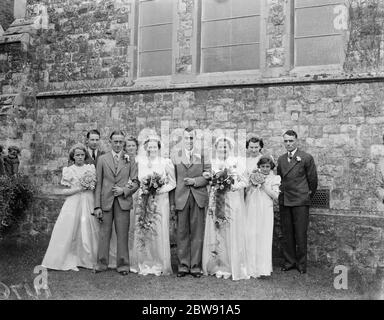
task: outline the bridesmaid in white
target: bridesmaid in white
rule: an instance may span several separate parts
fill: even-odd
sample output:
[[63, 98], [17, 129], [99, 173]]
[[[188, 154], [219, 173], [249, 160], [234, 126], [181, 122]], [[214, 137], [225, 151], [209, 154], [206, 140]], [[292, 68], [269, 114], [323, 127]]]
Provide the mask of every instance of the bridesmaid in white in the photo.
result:
[[249, 279], [246, 268], [245, 218], [244, 188], [246, 187], [245, 158], [237, 158], [233, 156], [233, 152], [234, 144], [233, 140], [226, 137], [220, 137], [215, 141], [216, 156], [212, 161], [212, 168], [213, 174], [226, 168], [233, 174], [234, 182], [230, 191], [225, 192], [224, 197], [224, 214], [229, 220], [218, 228], [215, 224], [215, 218], [213, 214], [208, 214], [206, 220], [202, 259], [203, 273], [206, 275], [214, 275], [219, 278], [223, 277], [226, 279], [232, 277], [232, 280]]
[[160, 157], [160, 153], [161, 143], [159, 137], [150, 137], [144, 143], [144, 149], [147, 154], [143, 157], [139, 157], [138, 166], [138, 176], [140, 181], [146, 176], [155, 172], [166, 178], [166, 184], [161, 187], [155, 197], [157, 204], [157, 210], [160, 215], [155, 224], [155, 233], [150, 235], [150, 237], [145, 239], [145, 245], [143, 248], [140, 242], [141, 235], [137, 227], [137, 222], [134, 238], [134, 242], [132, 250], [132, 257], [131, 271], [144, 275], [153, 274], [157, 276], [164, 275], [168, 275], [172, 274], [169, 232], [169, 218], [170, 210], [169, 197], [168, 193], [176, 187], [176, 183], [174, 167], [170, 159]]
[[255, 169], [257, 169], [257, 164], [259, 160], [262, 155], [262, 150], [264, 146], [263, 140], [260, 138], [253, 136], [246, 140], [247, 158], [246, 165], [247, 169], [247, 173], [249, 174]]
[[77, 144], [70, 149], [69, 158], [74, 164], [68, 167], [63, 168], [61, 184], [68, 188], [61, 190], [60, 194], [67, 196], [54, 227], [49, 244], [42, 263], [42, 267], [58, 270], [70, 270], [79, 271], [78, 267], [82, 267], [92, 269], [96, 263], [99, 226], [97, 219], [91, 215], [94, 208], [94, 198], [93, 191], [84, 189], [80, 184], [80, 180], [84, 175], [87, 172], [96, 178], [95, 168], [93, 164], [84, 164], [85, 158], [87, 153], [85, 145]]
[[250, 188], [246, 199], [247, 221], [246, 219], [247, 251], [247, 269], [250, 276], [255, 278], [259, 277], [270, 276], [273, 270], [272, 265], [272, 250], [273, 228], [274, 222], [273, 201], [278, 198], [281, 177], [274, 174], [273, 171], [275, 164], [270, 156], [262, 156], [258, 161], [257, 165], [261, 172], [265, 177], [264, 182], [260, 185], [255, 186], [250, 181]]

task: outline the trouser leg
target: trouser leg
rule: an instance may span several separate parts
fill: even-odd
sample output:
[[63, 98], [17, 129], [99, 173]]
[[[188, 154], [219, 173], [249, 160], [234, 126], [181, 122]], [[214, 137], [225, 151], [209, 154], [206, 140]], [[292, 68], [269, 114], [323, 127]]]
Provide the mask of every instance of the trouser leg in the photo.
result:
[[280, 220], [283, 238], [283, 244], [282, 249], [286, 267], [293, 267], [296, 263], [296, 246], [294, 230], [293, 222], [292, 209], [291, 207], [281, 206], [281, 204], [279, 208], [280, 216]]
[[115, 198], [113, 206], [115, 221], [115, 227], [117, 238], [117, 245], [116, 266], [118, 272], [125, 271], [129, 271], [129, 265], [128, 242], [128, 237], [130, 218], [130, 210], [122, 210], [120, 206], [119, 201]]

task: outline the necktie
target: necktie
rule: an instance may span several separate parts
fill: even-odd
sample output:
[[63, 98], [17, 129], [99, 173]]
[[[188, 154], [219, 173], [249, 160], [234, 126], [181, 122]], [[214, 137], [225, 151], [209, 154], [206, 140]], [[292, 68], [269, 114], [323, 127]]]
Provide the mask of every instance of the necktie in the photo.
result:
[[93, 160], [96, 160], [96, 157], [95, 150], [92, 150], [92, 156]]
[[292, 152], [288, 152], [288, 158], [289, 162], [292, 160], [293, 156]]
[[117, 153], [115, 156], [114, 154], [114, 160], [115, 170], [116, 172], [118, 167], [119, 161], [119, 159]]

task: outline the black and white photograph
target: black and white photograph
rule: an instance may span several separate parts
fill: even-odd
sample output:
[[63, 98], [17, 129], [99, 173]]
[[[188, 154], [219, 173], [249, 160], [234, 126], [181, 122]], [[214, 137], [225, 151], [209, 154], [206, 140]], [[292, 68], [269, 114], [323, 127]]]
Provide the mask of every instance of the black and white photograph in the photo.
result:
[[126, 300], [136, 318], [219, 316], [238, 318], [253, 308], [249, 303], [267, 300], [384, 300], [384, 1], [374, 0], [0, 0], [0, 306], [3, 301]]

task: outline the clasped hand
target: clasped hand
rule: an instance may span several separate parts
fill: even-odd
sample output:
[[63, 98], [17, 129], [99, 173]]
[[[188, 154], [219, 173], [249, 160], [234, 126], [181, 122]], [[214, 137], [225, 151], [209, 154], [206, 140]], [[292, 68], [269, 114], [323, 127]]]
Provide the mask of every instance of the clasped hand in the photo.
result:
[[98, 209], [95, 209], [93, 214], [92, 215], [96, 217], [101, 224], [103, 221], [103, 213], [101, 208], [96, 208]]
[[193, 178], [184, 178], [184, 182], [186, 186], [193, 186], [195, 183], [195, 179]]
[[115, 197], [117, 197], [123, 194], [124, 193], [123, 188], [122, 188], [118, 186], [114, 186], [112, 189], [112, 191]]

